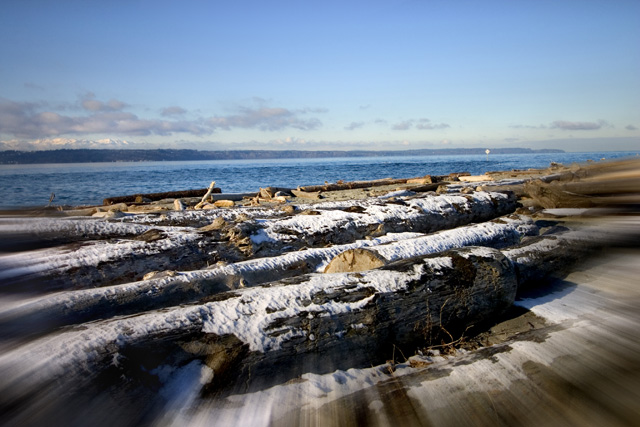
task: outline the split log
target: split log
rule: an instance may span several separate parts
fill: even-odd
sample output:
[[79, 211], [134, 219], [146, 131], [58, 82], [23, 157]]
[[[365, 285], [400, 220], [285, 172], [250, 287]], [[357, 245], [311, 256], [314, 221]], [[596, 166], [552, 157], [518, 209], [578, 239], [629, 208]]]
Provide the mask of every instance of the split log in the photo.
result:
[[[199, 197], [209, 189], [197, 189], [195, 190], [191, 190], [175, 191], [155, 193], [138, 194], [114, 197], [110, 197], [103, 200], [103, 205], [107, 206], [118, 203], [135, 203], [137, 197], [145, 198], [154, 201], [170, 198], [182, 198]], [[221, 188], [215, 188], [211, 191], [214, 193], [221, 193]]]
[[362, 248], [355, 249], [351, 249], [341, 253], [333, 259], [327, 266], [323, 273], [359, 272], [374, 269], [382, 266], [386, 264], [386, 260], [375, 252]]

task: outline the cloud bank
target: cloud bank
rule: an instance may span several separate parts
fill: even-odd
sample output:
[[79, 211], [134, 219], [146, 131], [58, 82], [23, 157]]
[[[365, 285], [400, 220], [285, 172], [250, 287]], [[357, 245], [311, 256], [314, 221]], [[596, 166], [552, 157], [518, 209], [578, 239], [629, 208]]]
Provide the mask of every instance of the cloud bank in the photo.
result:
[[608, 127], [613, 127], [610, 123], [604, 120], [598, 120], [597, 122], [581, 121], [573, 121], [558, 120], [551, 122], [548, 126], [542, 125], [524, 125], [522, 124], [510, 125], [509, 128], [518, 129], [555, 129], [573, 131], [579, 131], [584, 130], [586, 131], [597, 130]]
[[47, 139], [39, 139], [30, 141], [16, 140], [0, 141], [0, 150], [8, 150], [31, 151], [44, 150], [67, 149], [112, 149], [135, 148], [141, 148], [140, 146], [136, 147], [135, 144], [125, 140], [113, 139], [109, 138], [94, 140], [67, 138], [49, 138]]
[[[308, 114], [327, 111], [322, 109], [311, 109], [291, 110], [284, 108], [261, 105], [257, 108], [240, 107], [235, 114], [185, 120], [181, 117], [187, 112], [184, 108], [173, 105], [160, 110], [161, 118], [142, 118], [131, 112], [125, 110], [131, 107], [126, 103], [116, 99], [101, 101], [91, 93], [87, 93], [73, 106], [60, 108], [56, 112], [43, 102], [17, 102], [0, 98], [0, 134], [12, 138], [42, 139], [69, 136], [94, 135], [142, 136], [155, 135], [165, 136], [179, 133], [197, 136], [208, 135], [220, 130], [228, 131], [235, 128], [246, 129], [257, 129], [263, 131], [274, 131], [286, 129], [311, 130], [319, 128], [322, 124], [320, 120], [314, 117], [304, 117]], [[75, 109], [74, 113], [67, 113], [66, 109]]]

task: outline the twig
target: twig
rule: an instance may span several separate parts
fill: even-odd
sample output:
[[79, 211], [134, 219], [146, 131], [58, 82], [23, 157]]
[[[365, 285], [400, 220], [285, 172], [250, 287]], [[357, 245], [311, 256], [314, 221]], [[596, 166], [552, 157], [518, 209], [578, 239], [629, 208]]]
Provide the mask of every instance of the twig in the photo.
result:
[[212, 193], [216, 182], [212, 181], [206, 193], [202, 198], [200, 202], [195, 206], [195, 209], [199, 209], [205, 204]]

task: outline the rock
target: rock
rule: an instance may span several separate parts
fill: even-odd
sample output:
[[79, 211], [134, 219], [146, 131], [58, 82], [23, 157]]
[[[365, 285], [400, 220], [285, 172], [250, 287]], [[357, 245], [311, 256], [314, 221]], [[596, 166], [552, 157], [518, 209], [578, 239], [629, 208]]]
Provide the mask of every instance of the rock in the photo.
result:
[[217, 207], [224, 207], [226, 208], [231, 207], [232, 207], [236, 204], [232, 201], [230, 200], [218, 200], [214, 202], [214, 206]]
[[386, 260], [376, 253], [366, 249], [359, 248], [345, 251], [334, 257], [324, 270], [324, 273], [326, 273], [360, 272], [377, 268], [386, 264]]

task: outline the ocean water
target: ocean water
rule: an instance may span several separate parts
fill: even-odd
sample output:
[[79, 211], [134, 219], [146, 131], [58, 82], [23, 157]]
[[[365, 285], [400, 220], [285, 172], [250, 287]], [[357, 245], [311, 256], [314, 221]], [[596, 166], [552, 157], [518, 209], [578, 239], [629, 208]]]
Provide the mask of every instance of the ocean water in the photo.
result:
[[587, 153], [559, 153], [499, 155], [483, 155], [411, 156], [316, 159], [292, 159], [170, 162], [133, 162], [23, 165], [0, 165], [0, 208], [47, 206], [51, 193], [55, 193], [54, 205], [101, 205], [104, 198], [140, 193], [148, 193], [205, 188], [214, 180], [224, 193], [256, 192], [261, 187], [273, 186], [293, 188], [302, 185], [322, 184], [328, 182], [410, 177], [447, 174], [453, 172], [467, 172], [479, 174], [489, 171], [548, 167], [551, 162], [566, 164], [591, 160], [611, 159], [637, 156], [636, 152], [591, 152]]

